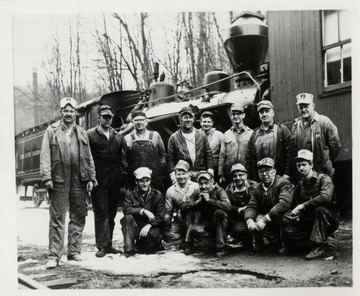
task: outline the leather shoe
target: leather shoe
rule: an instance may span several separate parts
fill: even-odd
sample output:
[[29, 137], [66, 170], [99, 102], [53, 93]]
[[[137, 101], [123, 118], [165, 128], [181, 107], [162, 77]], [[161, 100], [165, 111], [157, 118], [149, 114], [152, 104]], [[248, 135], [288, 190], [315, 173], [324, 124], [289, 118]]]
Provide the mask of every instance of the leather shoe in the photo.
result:
[[101, 249], [94, 255], [99, 258], [100, 258], [105, 256], [106, 254], [106, 252], [104, 248]]
[[120, 253], [120, 250], [118, 250], [111, 246], [109, 246], [105, 248], [105, 252], [108, 254], [116, 254]]
[[75, 254], [71, 255], [68, 255], [67, 257], [68, 261], [83, 261], [82, 256], [81, 258], [80, 254]]
[[220, 258], [221, 258], [229, 254], [229, 249], [225, 247], [222, 248], [217, 250], [215, 254], [215, 257]]
[[278, 250], [278, 254], [283, 255], [288, 255], [289, 253], [290, 252], [288, 247], [284, 246], [282, 247]]
[[319, 257], [323, 255], [325, 252], [324, 248], [322, 246], [318, 246], [314, 248], [305, 256], [306, 261], [307, 260], [311, 260]]
[[136, 252], [135, 250], [130, 250], [132, 251], [125, 251], [122, 253], [125, 257], [126, 258], [135, 256]]

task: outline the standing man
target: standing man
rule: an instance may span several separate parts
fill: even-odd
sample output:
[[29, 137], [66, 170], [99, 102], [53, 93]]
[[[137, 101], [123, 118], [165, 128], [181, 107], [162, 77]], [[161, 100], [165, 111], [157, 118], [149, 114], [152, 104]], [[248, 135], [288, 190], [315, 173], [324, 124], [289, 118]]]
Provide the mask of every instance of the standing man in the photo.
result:
[[200, 129], [204, 132], [207, 137], [211, 149], [213, 154], [214, 166], [214, 180], [218, 182], [218, 167], [219, 155], [222, 141], [224, 136], [223, 133], [213, 128], [214, 122], [214, 117], [213, 113], [209, 111], [204, 111], [201, 116], [201, 120], [200, 125], [201, 123], [202, 129]]
[[151, 179], [152, 173], [150, 169], [145, 167], [140, 167], [134, 171], [136, 185], [134, 189], [126, 191], [124, 206], [124, 216], [121, 220], [122, 229], [124, 240], [124, 253], [125, 257], [134, 256], [137, 252], [149, 254], [154, 253], [159, 248], [162, 237], [161, 228], [164, 220], [165, 206], [164, 198], [160, 191], [151, 186]]
[[122, 165], [128, 176], [128, 185], [130, 188], [135, 185], [134, 172], [138, 167], [148, 167], [152, 172], [152, 186], [164, 193], [165, 191], [166, 156], [164, 144], [158, 132], [154, 131], [150, 131], [146, 128], [147, 124], [147, 119], [145, 113], [142, 111], [135, 111], [132, 115], [132, 121], [134, 125], [134, 130], [129, 134], [125, 136], [122, 145]]
[[112, 108], [106, 104], [98, 107], [99, 122], [98, 126], [87, 131], [91, 150], [94, 160], [98, 185], [94, 189], [92, 193], [92, 203], [95, 220], [95, 238], [98, 251], [95, 255], [97, 257], [103, 257], [108, 253], [117, 254], [119, 251], [114, 248], [112, 244], [113, 233], [115, 224], [114, 220], [116, 215], [119, 199], [119, 191], [123, 176], [120, 161], [122, 136], [119, 135], [111, 126], [114, 114]]
[[86, 131], [75, 123], [76, 113], [76, 100], [67, 96], [60, 101], [60, 107], [62, 119], [49, 126], [45, 132], [42, 144], [40, 159], [40, 172], [43, 184], [49, 193], [50, 201], [49, 246], [49, 260], [45, 268], [54, 268], [58, 266], [62, 253], [64, 242], [66, 212], [69, 207], [70, 214], [70, 220], [68, 226], [68, 237], [67, 260], [82, 261], [81, 255], [82, 233], [85, 223], [85, 219], [87, 214], [86, 201], [86, 197], [87, 193], [92, 191], [95, 181], [95, 169], [88, 138]]
[[249, 171], [249, 175], [250, 179], [259, 181], [259, 178], [257, 172], [257, 162], [262, 159], [268, 157], [274, 159], [275, 163], [275, 167], [277, 174], [289, 180], [293, 162], [291, 144], [291, 134], [289, 130], [285, 125], [275, 122], [274, 121], [274, 116], [275, 114], [273, 105], [269, 100], [264, 100], [260, 102], [259, 101], [257, 109], [261, 122], [260, 127], [256, 128], [249, 141], [248, 151], [246, 165]]
[[192, 108], [190, 107], [184, 107], [179, 111], [180, 129], [170, 136], [168, 144], [167, 159], [168, 171], [170, 175], [170, 178], [174, 184], [176, 181], [174, 167], [180, 159], [184, 160], [190, 164], [190, 176], [193, 181], [197, 181], [197, 176], [200, 171], [207, 170], [210, 174], [214, 175], [213, 164], [213, 155], [207, 138], [203, 132], [193, 127], [194, 119], [194, 114]]
[[[276, 174], [276, 170], [274, 167], [274, 160], [270, 158], [265, 158], [257, 162], [258, 172], [261, 182], [255, 186], [248, 204], [245, 210], [245, 220], [249, 231], [255, 235], [255, 241], [257, 242], [262, 241], [262, 237], [264, 237], [268, 240], [270, 249], [277, 250], [281, 249], [280, 220], [283, 214], [290, 209], [293, 197], [292, 196], [293, 191], [291, 183], [286, 179]], [[256, 247], [260, 247], [258, 244]]]
[[293, 157], [295, 158], [299, 150], [306, 149], [313, 153], [314, 157], [313, 162], [314, 170], [319, 173], [323, 173], [329, 175], [333, 180], [335, 171], [332, 164], [338, 155], [341, 149], [341, 145], [337, 128], [329, 118], [323, 115], [318, 114], [315, 110], [315, 105], [313, 101], [313, 95], [308, 93], [301, 93], [296, 96], [298, 109], [301, 116], [296, 119], [292, 127], [292, 132], [294, 143], [294, 148]]
[[231, 182], [231, 175], [230, 173], [232, 165], [236, 163], [242, 163], [245, 167], [247, 157], [248, 145], [250, 138], [254, 131], [248, 127], [244, 125], [243, 121], [245, 117], [244, 106], [235, 104], [231, 105], [231, 118], [233, 125], [229, 130], [225, 132], [223, 141], [221, 147], [219, 158], [219, 183], [223, 186]]
[[325, 253], [324, 244], [326, 237], [334, 232], [339, 227], [339, 213], [336, 206], [336, 201], [334, 195], [334, 188], [333, 183], [330, 177], [324, 174], [318, 173], [313, 170], [313, 153], [307, 150], [300, 150], [296, 159], [296, 165], [301, 178], [300, 182], [295, 186], [293, 209], [283, 216], [283, 230], [285, 243], [281, 250], [281, 254], [287, 254], [288, 250], [289, 244], [298, 246], [301, 243], [310, 241], [313, 246], [312, 250], [304, 258], [310, 260], [320, 257]]

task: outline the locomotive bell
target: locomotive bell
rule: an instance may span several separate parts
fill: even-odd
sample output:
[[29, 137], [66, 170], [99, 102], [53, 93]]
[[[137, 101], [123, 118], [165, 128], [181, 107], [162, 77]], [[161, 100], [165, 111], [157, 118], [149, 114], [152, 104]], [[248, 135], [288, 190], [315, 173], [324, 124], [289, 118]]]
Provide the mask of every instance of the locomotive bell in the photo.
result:
[[[214, 70], [212, 71], [207, 73], [204, 78], [204, 84], [206, 85], [212, 83], [221, 79], [229, 77], [229, 74], [221, 70]], [[230, 80], [226, 80], [219, 83], [217, 83], [208, 87], [207, 88], [208, 93], [211, 94], [215, 94], [223, 92], [229, 92], [230, 90]]]
[[155, 82], [150, 85], [149, 107], [150, 108], [157, 105], [161, 103], [167, 103], [175, 101], [175, 96], [170, 98], [164, 98], [165, 97], [170, 96], [175, 94], [175, 86], [172, 84], [164, 82]]
[[267, 57], [268, 45], [268, 27], [265, 22], [263, 16], [257, 13], [249, 12], [244, 12], [234, 19], [228, 31], [228, 35], [224, 43], [225, 49], [232, 64], [234, 72], [248, 71], [253, 76], [259, 74], [259, 66], [264, 63]]

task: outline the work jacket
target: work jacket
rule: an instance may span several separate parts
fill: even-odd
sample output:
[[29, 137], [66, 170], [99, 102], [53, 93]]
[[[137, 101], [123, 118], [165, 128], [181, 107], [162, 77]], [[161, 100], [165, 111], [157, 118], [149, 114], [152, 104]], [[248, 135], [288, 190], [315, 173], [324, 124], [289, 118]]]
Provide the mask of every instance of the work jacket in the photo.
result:
[[235, 190], [234, 182], [232, 182], [226, 187], [225, 191], [230, 201], [231, 205], [231, 213], [234, 214], [238, 214], [238, 209], [243, 207], [247, 205], [250, 199], [250, 192], [254, 191], [254, 186], [258, 184], [257, 182], [250, 180], [246, 180], [245, 183], [245, 190], [241, 192]]
[[[65, 179], [70, 179], [70, 156], [67, 144], [67, 138], [66, 133], [63, 129], [61, 120], [50, 125], [46, 130], [44, 134], [40, 157], [40, 174], [43, 182], [50, 180], [57, 183], [65, 183]], [[83, 182], [90, 181], [95, 181], [96, 177], [94, 162], [91, 152], [88, 137], [86, 132], [82, 127], [75, 125], [74, 131], [77, 136], [79, 150], [80, 180]], [[68, 184], [70, 184], [70, 180], [68, 180]]]

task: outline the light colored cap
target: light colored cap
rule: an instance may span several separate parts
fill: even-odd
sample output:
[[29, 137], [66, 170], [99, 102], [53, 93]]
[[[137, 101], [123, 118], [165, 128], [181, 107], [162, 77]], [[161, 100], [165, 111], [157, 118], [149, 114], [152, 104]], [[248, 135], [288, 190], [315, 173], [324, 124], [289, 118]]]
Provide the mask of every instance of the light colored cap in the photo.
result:
[[295, 158], [296, 160], [301, 159], [303, 159], [309, 161], [313, 161], [313, 153], [311, 151], [304, 149], [300, 150], [299, 149], [297, 157]]
[[189, 163], [183, 160], [179, 160], [175, 167], [175, 169], [180, 170], [185, 170], [183, 171], [188, 172], [190, 169], [190, 165], [188, 164]]
[[114, 116], [113, 112], [109, 109], [104, 109], [106, 110], [102, 110], [100, 113], [100, 115], [109, 115]]
[[257, 167], [261, 167], [264, 166], [274, 168], [274, 160], [268, 157], [266, 158], [264, 158], [257, 163]]
[[239, 171], [245, 173], [247, 173], [247, 171], [245, 167], [241, 164], [239, 163], [235, 163], [237, 164], [232, 165], [231, 170], [231, 174], [235, 171]]
[[148, 169], [150, 168], [144, 167], [140, 167], [134, 171], [134, 176], [135, 174], [136, 179], [141, 179], [146, 177], [151, 179], [152, 170]]
[[197, 178], [198, 182], [199, 182], [201, 178], [206, 178], [204, 179], [211, 180], [213, 177], [212, 176], [209, 172], [203, 171], [201, 172], [200, 172]]
[[66, 97], [62, 99], [61, 98], [60, 105], [60, 109], [63, 109], [66, 105], [70, 104], [72, 107], [76, 109], [77, 104], [75, 99], [70, 97]]
[[231, 111], [237, 111], [244, 112], [244, 106], [240, 104], [233, 104], [231, 107]]
[[297, 102], [296, 104], [298, 105], [301, 104], [309, 104], [313, 103], [313, 98], [314, 96], [312, 94], [308, 93], [301, 93], [296, 96]]
[[268, 109], [272, 109], [274, 110], [273, 104], [268, 100], [262, 100], [264, 101], [260, 101], [258, 104], [257, 111], [259, 111], [264, 108]]

